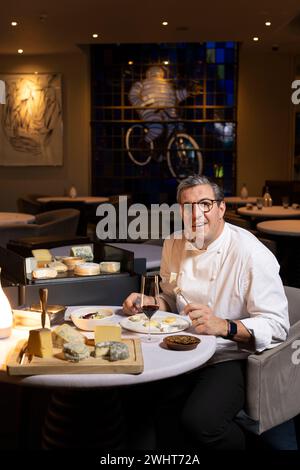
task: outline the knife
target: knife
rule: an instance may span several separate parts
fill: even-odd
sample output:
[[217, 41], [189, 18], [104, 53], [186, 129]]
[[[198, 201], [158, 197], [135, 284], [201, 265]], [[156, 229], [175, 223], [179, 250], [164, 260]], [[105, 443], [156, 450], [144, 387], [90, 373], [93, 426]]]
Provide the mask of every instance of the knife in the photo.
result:
[[47, 309], [48, 290], [49, 289], [39, 289], [40, 300], [41, 308], [42, 312], [41, 317], [42, 328], [45, 328], [46, 319]]

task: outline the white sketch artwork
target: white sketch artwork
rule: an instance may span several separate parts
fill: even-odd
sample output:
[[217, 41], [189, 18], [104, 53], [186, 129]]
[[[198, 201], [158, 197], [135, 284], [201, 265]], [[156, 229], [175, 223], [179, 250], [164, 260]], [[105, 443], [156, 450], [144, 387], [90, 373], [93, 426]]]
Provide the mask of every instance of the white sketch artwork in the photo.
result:
[[61, 84], [61, 74], [1, 74], [0, 78], [6, 83], [6, 104], [2, 106], [1, 115], [0, 138], [0, 165], [7, 166], [35, 166], [62, 165], [63, 139]]

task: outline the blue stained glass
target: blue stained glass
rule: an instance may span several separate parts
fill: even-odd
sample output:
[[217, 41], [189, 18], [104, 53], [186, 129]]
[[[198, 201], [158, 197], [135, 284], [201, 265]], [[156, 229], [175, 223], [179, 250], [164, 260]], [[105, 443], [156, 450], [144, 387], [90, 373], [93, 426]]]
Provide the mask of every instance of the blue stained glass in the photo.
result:
[[225, 75], [225, 66], [223, 65], [218, 65], [217, 70], [219, 80], [220, 79], [224, 79]]
[[231, 94], [227, 94], [227, 99], [226, 97], [227, 105], [229, 106], [233, 106], [234, 104], [234, 96]]
[[207, 78], [213, 78], [213, 80], [216, 76], [216, 66], [212, 64], [208, 64], [207, 69]]
[[216, 44], [215, 42], [206, 42], [206, 47], [209, 48], [215, 48]]
[[232, 80], [227, 80], [225, 81], [226, 91], [227, 93], [232, 94], [234, 91], [234, 81]]
[[207, 49], [207, 63], [214, 63], [215, 61], [215, 49]]
[[225, 105], [225, 94], [218, 94], [216, 97], [216, 103], [218, 106]]
[[234, 48], [235, 43], [233, 42], [226, 42], [226, 48]]
[[224, 49], [218, 49], [220, 48], [216, 49], [216, 55], [215, 59], [216, 63], [224, 63]]
[[214, 88], [215, 84], [213, 80], [207, 80], [206, 88], [207, 92], [213, 92], [214, 90]]
[[233, 49], [225, 49], [225, 62], [228, 63], [234, 63], [235, 55], [235, 50]]
[[203, 104], [203, 95], [199, 95], [195, 97], [195, 103], [196, 107], [198, 104], [198, 106]]
[[213, 93], [207, 93], [206, 100], [206, 104], [208, 105], [212, 105], [214, 104], [214, 100], [215, 96]]

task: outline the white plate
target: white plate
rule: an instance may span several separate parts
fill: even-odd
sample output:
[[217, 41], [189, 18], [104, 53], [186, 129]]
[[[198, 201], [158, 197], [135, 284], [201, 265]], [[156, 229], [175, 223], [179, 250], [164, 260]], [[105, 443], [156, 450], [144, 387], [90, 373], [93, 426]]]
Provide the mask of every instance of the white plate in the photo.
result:
[[[189, 320], [179, 315], [162, 311], [158, 311], [152, 316], [151, 321], [151, 326], [150, 330], [151, 334], [169, 334], [178, 332], [187, 329], [191, 324]], [[130, 320], [131, 316], [125, 318], [120, 321], [120, 325], [125, 329], [139, 333], [148, 333], [148, 320], [145, 315], [145, 319], [139, 319], [139, 321], [134, 321]], [[165, 322], [166, 319], [172, 319], [173, 317], [175, 321], [172, 323]], [[137, 314], [139, 318], [142, 314]], [[135, 314], [131, 317], [135, 317]]]
[[[71, 319], [76, 326], [78, 328], [85, 331], [93, 331], [96, 326], [114, 322], [115, 313], [115, 309], [109, 306], [86, 306], [84, 307], [80, 307], [76, 309], [72, 310], [70, 315]], [[101, 319], [85, 319], [80, 317], [92, 312], [96, 312], [99, 311], [108, 311], [112, 312], [112, 314]]]

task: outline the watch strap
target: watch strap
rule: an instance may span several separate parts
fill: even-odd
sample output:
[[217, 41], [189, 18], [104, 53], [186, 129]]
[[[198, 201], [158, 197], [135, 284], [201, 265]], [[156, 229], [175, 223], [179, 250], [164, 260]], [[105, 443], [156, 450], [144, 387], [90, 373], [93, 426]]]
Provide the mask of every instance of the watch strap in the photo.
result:
[[236, 322], [232, 321], [233, 320], [226, 319], [228, 326], [227, 335], [222, 337], [225, 339], [232, 339], [237, 333], [237, 326]]

